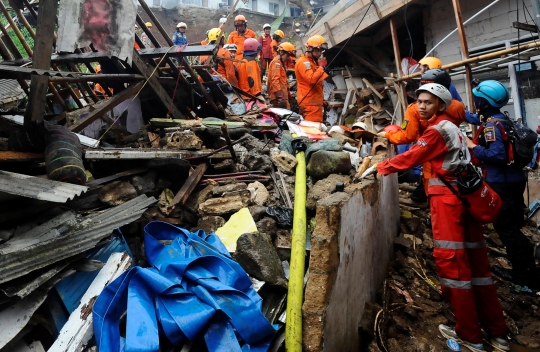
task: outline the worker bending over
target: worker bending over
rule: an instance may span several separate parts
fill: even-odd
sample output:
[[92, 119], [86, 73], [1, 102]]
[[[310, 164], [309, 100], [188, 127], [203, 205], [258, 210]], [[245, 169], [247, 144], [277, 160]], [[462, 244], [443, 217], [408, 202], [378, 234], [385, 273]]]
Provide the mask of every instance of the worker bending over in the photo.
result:
[[219, 28], [214, 28], [209, 31], [208, 36], [209, 44], [217, 44], [219, 48], [217, 53], [217, 57], [215, 61], [215, 68], [218, 73], [227, 80], [230, 84], [234, 86], [238, 86], [235, 69], [234, 63], [230, 60], [231, 56], [230, 52], [224, 48], [224, 38], [222, 35], [222, 30]]
[[409, 169], [417, 165], [430, 163], [432, 172], [428, 185], [434, 244], [433, 254], [443, 296], [451, 305], [456, 321], [455, 329], [441, 324], [439, 330], [443, 336], [449, 339], [455, 339], [470, 350], [476, 352], [484, 352], [482, 327], [490, 337], [490, 343], [502, 350], [509, 350], [508, 343], [505, 339], [507, 331], [502, 309], [491, 275], [482, 225], [474, 219], [460, 199], [441, 181], [441, 177], [450, 184], [457, 182], [456, 174], [464, 169], [470, 162], [471, 158], [467, 145], [466, 137], [444, 112], [452, 101], [451, 93], [442, 85], [432, 83], [423, 85], [416, 91], [418, 99], [418, 108], [421, 119], [430, 121], [428, 127], [415, 145], [408, 151], [377, 165], [377, 170], [380, 174], [385, 175]]

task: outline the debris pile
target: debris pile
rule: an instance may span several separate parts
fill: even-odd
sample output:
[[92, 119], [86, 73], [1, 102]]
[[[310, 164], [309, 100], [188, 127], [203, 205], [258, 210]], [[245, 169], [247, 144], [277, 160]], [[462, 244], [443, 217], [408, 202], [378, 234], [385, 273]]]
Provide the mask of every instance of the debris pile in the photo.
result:
[[[433, 244], [429, 210], [414, 208], [402, 205], [401, 214], [400, 235], [394, 240], [395, 260], [391, 266], [387, 277], [375, 303], [367, 303], [360, 327], [360, 332], [364, 349], [371, 351], [439, 351], [448, 350], [445, 339], [438, 330], [438, 324], [453, 326], [455, 321], [450, 305], [442, 298], [434, 260], [432, 256]], [[505, 315], [506, 322], [510, 333], [511, 350], [522, 351], [537, 351], [540, 346], [540, 297], [535, 293], [515, 285], [492, 272], [495, 284]], [[504, 247], [491, 224], [484, 226], [484, 236], [488, 246], [490, 264], [510, 268]], [[530, 223], [521, 230], [535, 243], [540, 242], [536, 224]], [[406, 184], [400, 184], [400, 192], [405, 198], [415, 188]], [[484, 344], [488, 351], [492, 350], [489, 344]]]

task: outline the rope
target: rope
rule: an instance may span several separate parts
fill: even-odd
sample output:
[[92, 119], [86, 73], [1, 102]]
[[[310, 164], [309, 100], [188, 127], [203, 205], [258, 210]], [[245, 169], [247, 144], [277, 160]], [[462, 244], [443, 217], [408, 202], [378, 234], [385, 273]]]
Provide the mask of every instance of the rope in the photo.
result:
[[145, 81], [143, 85], [131, 100], [129, 103], [113, 122], [107, 129], [100, 137], [98, 140], [99, 142], [106, 134], [116, 123], [120, 118], [127, 110], [131, 104], [138, 96], [148, 82], [150, 78], [152, 78], [155, 73], [160, 66], [163, 61], [167, 56], [167, 54], [176, 46], [171, 46], [167, 51], [162, 57], [154, 69], [149, 77], [145, 79]]

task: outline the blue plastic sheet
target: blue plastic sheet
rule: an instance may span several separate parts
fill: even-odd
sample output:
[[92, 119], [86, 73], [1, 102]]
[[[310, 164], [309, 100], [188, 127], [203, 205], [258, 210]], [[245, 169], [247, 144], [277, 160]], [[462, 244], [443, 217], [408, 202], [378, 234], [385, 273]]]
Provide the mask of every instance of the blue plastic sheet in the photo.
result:
[[[209, 351], [251, 351], [258, 352], [267, 351], [276, 331], [261, 312], [262, 300], [251, 286], [251, 281], [241, 266], [232, 259], [222, 243], [215, 234], [206, 235], [203, 231], [192, 233], [167, 223], [155, 221], [146, 225], [144, 238], [146, 257], [152, 268], [135, 267], [125, 272], [103, 290], [93, 307], [94, 333], [99, 352], [136, 351], [159, 351], [160, 336], [165, 337], [173, 344], [177, 345], [203, 336]], [[119, 321], [127, 310], [126, 338], [120, 336]], [[173, 241], [168, 245], [162, 244], [162, 240]]]

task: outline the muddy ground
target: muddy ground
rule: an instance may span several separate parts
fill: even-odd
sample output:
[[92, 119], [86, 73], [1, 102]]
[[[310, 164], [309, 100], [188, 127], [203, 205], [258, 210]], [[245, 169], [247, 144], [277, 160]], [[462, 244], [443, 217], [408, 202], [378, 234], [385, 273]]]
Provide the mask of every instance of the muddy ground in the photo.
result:
[[[433, 244], [431, 230], [428, 220], [430, 216], [430, 211], [401, 206], [400, 236], [395, 239], [395, 260], [390, 268], [383, 287], [379, 292], [377, 302], [366, 306], [362, 324], [359, 329], [362, 339], [364, 351], [413, 352], [449, 351], [445, 340], [438, 331], [438, 324], [454, 325], [455, 319], [449, 306], [441, 296], [432, 253]], [[511, 351], [540, 351], [540, 296], [536, 292], [526, 293], [516, 293], [512, 284], [495, 275], [494, 280], [505, 314], [510, 333]], [[491, 224], [484, 227], [484, 234], [488, 244], [490, 263], [509, 268], [504, 247]], [[540, 238], [535, 221], [530, 221], [523, 231], [532, 242], [539, 242]], [[530, 183], [531, 202], [540, 196], [540, 184], [535, 176]], [[401, 190], [401, 198], [408, 198], [409, 193]], [[492, 351], [491, 347], [485, 344], [486, 351]], [[408, 186], [401, 185], [402, 190]]]

